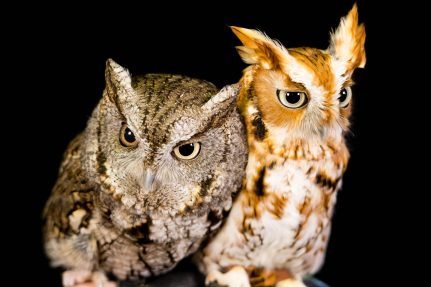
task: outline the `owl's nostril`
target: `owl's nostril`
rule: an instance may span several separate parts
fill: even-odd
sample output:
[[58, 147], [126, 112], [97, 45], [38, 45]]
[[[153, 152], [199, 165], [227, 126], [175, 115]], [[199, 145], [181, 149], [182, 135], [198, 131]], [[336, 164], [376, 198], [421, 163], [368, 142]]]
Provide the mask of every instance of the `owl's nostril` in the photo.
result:
[[152, 170], [148, 169], [144, 172], [144, 188], [145, 190], [150, 191], [152, 187], [154, 181], [155, 175], [155, 174]]

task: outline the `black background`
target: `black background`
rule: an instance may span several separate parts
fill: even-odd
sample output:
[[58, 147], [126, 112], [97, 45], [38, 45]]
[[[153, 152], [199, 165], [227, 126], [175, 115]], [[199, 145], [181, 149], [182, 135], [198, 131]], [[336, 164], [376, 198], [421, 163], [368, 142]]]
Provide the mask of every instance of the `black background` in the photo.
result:
[[[240, 59], [234, 47], [240, 44], [227, 25], [257, 28], [278, 39], [287, 47], [305, 46], [326, 48], [329, 42], [329, 32], [338, 26], [340, 17], [346, 15], [354, 1], [285, 2], [282, 7], [275, 3], [264, 1], [258, 4], [244, 4], [239, 10], [227, 5], [204, 3], [197, 5], [158, 3], [154, 6], [112, 5], [97, 8], [64, 6], [60, 7], [26, 7], [26, 13], [20, 13], [21, 26], [12, 20], [7, 24], [14, 29], [10, 31], [11, 52], [3, 55], [5, 61], [13, 61], [12, 75], [15, 81], [10, 86], [16, 91], [8, 97], [17, 101], [3, 108], [19, 111], [21, 116], [8, 116], [3, 128], [7, 155], [13, 158], [9, 167], [11, 177], [6, 179], [14, 182], [11, 194], [14, 198], [13, 204], [5, 204], [3, 209], [8, 211], [6, 220], [14, 252], [10, 261], [11, 271], [21, 275], [24, 268], [34, 271], [35, 275], [29, 277], [18, 275], [21, 282], [31, 282], [41, 286], [60, 286], [59, 272], [51, 269], [43, 253], [41, 238], [41, 213], [45, 202], [55, 181], [62, 154], [70, 140], [86, 126], [86, 122], [101, 96], [104, 85], [104, 66], [107, 58], [112, 58], [134, 74], [149, 73], [177, 73], [208, 80], [219, 86], [237, 82], [246, 66]], [[389, 70], [392, 59], [388, 57], [387, 40], [391, 32], [384, 23], [391, 13], [371, 6], [371, 1], [358, 1], [360, 20], [366, 24], [367, 38], [366, 42], [367, 62], [366, 68], [355, 73], [353, 126], [348, 140], [352, 156], [337, 203], [331, 239], [325, 265], [317, 277], [333, 286], [369, 286], [369, 277], [386, 277], [380, 270], [390, 259], [387, 248], [391, 222], [399, 219], [398, 215], [384, 211], [392, 204], [391, 188], [386, 185], [381, 170], [396, 163], [386, 151], [389, 140], [394, 140], [393, 129], [397, 122], [384, 116], [384, 110], [393, 108], [384, 99], [383, 74]], [[403, 177], [403, 172], [394, 172], [388, 177], [395, 179]], [[11, 142], [20, 148], [11, 149]], [[403, 32], [399, 31], [398, 37], [403, 37]]]

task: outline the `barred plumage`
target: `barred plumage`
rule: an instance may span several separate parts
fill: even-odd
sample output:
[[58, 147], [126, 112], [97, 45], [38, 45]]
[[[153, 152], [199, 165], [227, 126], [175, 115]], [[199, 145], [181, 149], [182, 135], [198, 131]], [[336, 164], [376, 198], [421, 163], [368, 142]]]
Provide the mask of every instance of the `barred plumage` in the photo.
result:
[[[131, 78], [128, 71], [109, 59], [106, 70], [106, 87], [102, 99], [94, 111], [84, 132], [73, 140], [65, 153], [58, 180], [48, 201], [44, 212], [45, 226], [44, 230], [45, 248], [53, 266], [60, 266], [66, 269], [63, 278], [63, 285], [70, 286], [84, 282], [96, 284], [105, 281], [107, 272], [119, 279], [133, 279], [161, 274], [170, 270], [184, 257], [196, 251], [202, 241], [219, 227], [224, 214], [232, 206], [232, 196], [240, 188], [245, 168], [247, 148], [244, 129], [235, 105], [238, 88], [231, 85], [219, 91], [211, 83], [182, 76], [153, 74]], [[115, 284], [105, 282], [105, 287]]]

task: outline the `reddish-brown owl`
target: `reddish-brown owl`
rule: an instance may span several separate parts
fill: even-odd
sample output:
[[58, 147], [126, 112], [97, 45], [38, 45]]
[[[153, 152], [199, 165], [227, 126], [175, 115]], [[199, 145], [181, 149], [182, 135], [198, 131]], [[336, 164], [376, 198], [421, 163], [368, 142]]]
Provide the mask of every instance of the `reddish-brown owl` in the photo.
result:
[[[322, 265], [330, 231], [331, 220], [337, 192], [341, 187], [343, 174], [348, 163], [349, 155], [344, 136], [348, 128], [352, 104], [351, 77], [354, 69], [364, 67], [366, 60], [364, 47], [365, 29], [363, 24], [359, 25], [356, 4], [332, 35], [328, 49], [302, 48], [287, 49], [256, 30], [231, 27], [243, 44], [238, 50], [243, 60], [250, 65], [245, 71], [240, 82], [241, 88], [238, 104], [246, 124], [249, 149], [249, 155], [245, 182], [228, 218], [220, 232], [203, 250], [201, 266], [207, 275], [207, 282], [214, 282], [232, 287], [257, 286], [303, 286], [302, 277], [316, 272]], [[282, 269], [288, 277], [276, 277]]]

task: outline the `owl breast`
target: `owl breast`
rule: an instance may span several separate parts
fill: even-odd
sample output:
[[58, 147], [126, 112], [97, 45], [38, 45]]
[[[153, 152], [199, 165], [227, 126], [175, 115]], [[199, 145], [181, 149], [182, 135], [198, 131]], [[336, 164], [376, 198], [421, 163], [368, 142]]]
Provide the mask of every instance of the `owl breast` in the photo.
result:
[[111, 226], [109, 222], [106, 222], [102, 216], [95, 216], [90, 228], [99, 243], [98, 248], [100, 252], [99, 262], [99, 266], [105, 270], [110, 272], [120, 279], [136, 279], [142, 277], [146, 277], [155, 276], [166, 272], [175, 267], [176, 263], [185, 257], [195, 252], [211, 228], [211, 226], [207, 219], [207, 214], [199, 216], [190, 216], [186, 218], [174, 218], [155, 215], [140, 224], [121, 232]]
[[250, 154], [247, 169], [247, 182], [234, 205], [223, 232], [225, 238], [219, 237], [208, 249], [210, 253], [220, 252], [219, 264], [227, 268], [241, 262], [246, 266], [279, 269], [286, 269], [295, 274], [307, 274], [312, 273], [319, 269], [323, 261], [330, 230], [330, 223], [336, 198], [336, 192], [341, 186], [341, 177], [347, 161], [347, 149], [342, 142], [336, 150], [331, 144], [320, 143], [312, 146], [302, 143], [283, 148], [261, 157], [258, 151], [265, 148], [256, 146], [254, 153]]
[[[249, 200], [254, 206], [249, 207], [259, 211], [248, 218], [247, 212], [243, 227], [250, 237], [260, 235], [262, 239], [260, 247], [253, 249], [252, 245], [250, 249], [254, 263], [250, 265], [257, 266], [272, 266], [276, 268], [287, 268], [296, 274], [307, 273], [320, 266], [326, 245], [330, 227], [330, 220], [335, 199], [336, 184], [328, 189], [316, 180], [318, 173], [328, 172], [330, 170], [339, 178], [342, 174], [336, 171], [332, 164], [323, 160], [316, 167], [316, 163], [305, 160], [287, 160], [281, 165], [268, 166], [261, 174], [264, 191], [260, 194], [258, 189], [250, 191], [256, 193], [250, 197], [259, 199], [255, 202]], [[247, 206], [247, 201], [243, 203]]]

